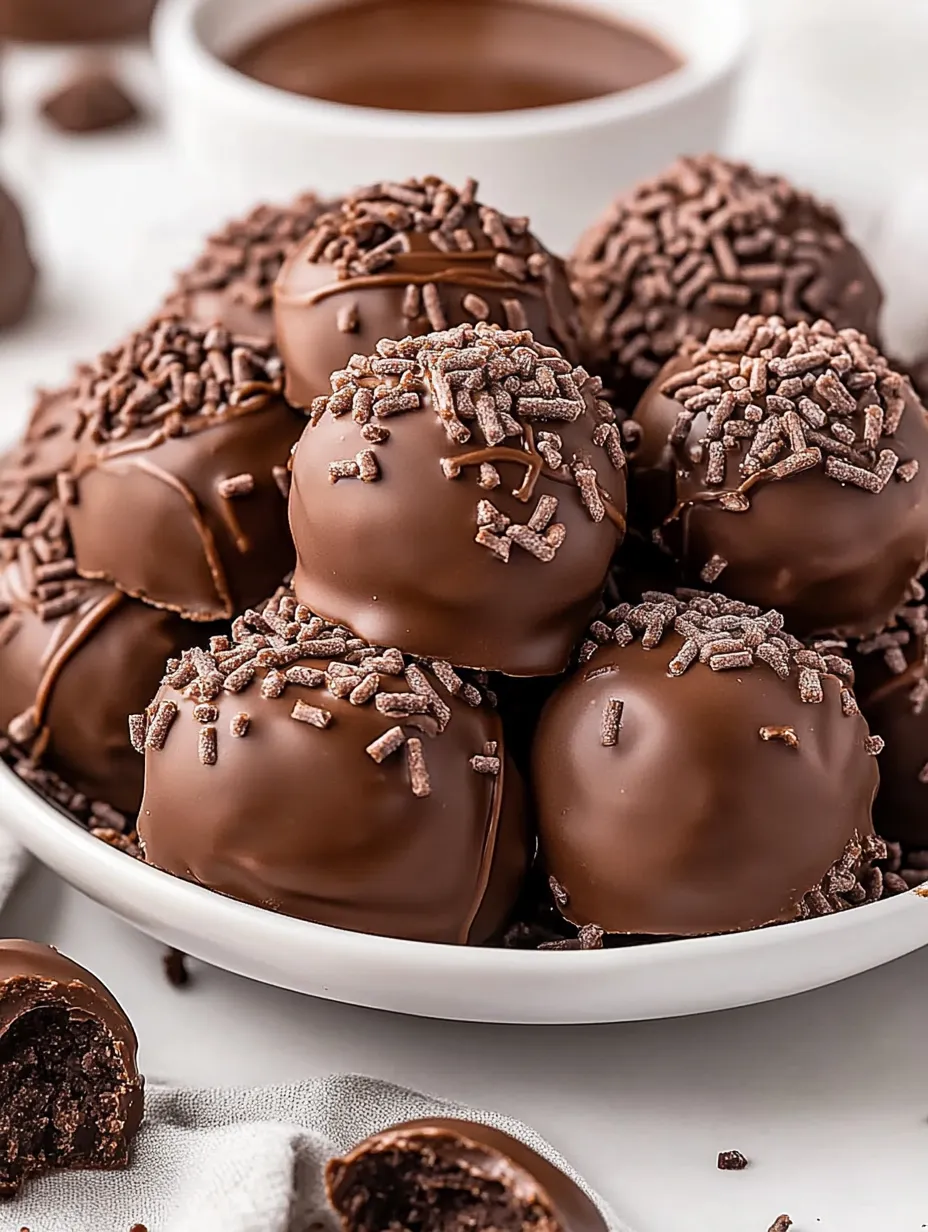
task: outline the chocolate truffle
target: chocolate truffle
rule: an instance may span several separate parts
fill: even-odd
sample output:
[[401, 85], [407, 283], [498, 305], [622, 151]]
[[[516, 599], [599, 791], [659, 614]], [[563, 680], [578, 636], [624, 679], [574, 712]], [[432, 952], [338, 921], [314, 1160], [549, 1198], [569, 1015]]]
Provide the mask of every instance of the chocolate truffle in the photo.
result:
[[501, 930], [517, 899], [528, 857], [521, 783], [507, 760], [501, 724], [475, 683], [463, 679], [445, 663], [417, 663], [394, 649], [377, 648], [311, 613], [287, 593], [236, 621], [226, 648], [214, 640], [211, 652], [193, 650], [174, 663], [151, 707], [131, 721], [134, 741], [146, 758], [145, 789], [138, 831], [147, 862], [233, 897], [290, 915], [345, 929], [423, 941], [479, 945]]
[[275, 314], [278, 343], [287, 373], [286, 394], [294, 405], [306, 407], [328, 391], [330, 373], [344, 368], [353, 353], [370, 354], [381, 339], [425, 334], [458, 325], [491, 322], [517, 331], [529, 328], [541, 344], [557, 346], [570, 359], [577, 360], [573, 303], [562, 264], [530, 232], [526, 218], [509, 218], [475, 200], [477, 185], [471, 180], [460, 191], [434, 177], [397, 184], [383, 183], [354, 193], [321, 216], [284, 265], [275, 287]]
[[61, 489], [79, 571], [83, 577], [107, 580], [126, 593], [199, 622], [226, 618], [271, 593], [294, 564], [286, 521], [287, 461], [305, 422], [282, 398], [280, 366], [268, 345], [240, 341], [218, 326], [206, 331], [169, 319], [156, 321], [86, 369], [76, 394], [82, 421], [75, 462]]
[[923, 590], [919, 587], [916, 598], [901, 610], [892, 626], [853, 644], [851, 654], [856, 676], [855, 690], [866, 719], [888, 742], [880, 763], [880, 786], [874, 809], [875, 826], [883, 837], [923, 851], [928, 847], [928, 622]]
[[810, 651], [783, 630], [783, 616], [713, 595], [680, 591], [678, 597], [650, 592], [639, 606], [621, 605], [593, 624], [578, 670], [545, 707], [536, 738], [533, 765], [542, 857], [559, 890], [558, 906], [574, 925], [595, 924], [609, 933], [690, 936], [742, 930], [828, 913], [881, 895], [881, 875], [871, 862], [886, 855], [886, 846], [872, 835], [871, 808], [879, 778], [875, 756], [883, 742], [868, 731], [847, 681], [853, 672], [846, 658]]
[[570, 262], [571, 285], [580, 304], [582, 329], [592, 362], [629, 411], [644, 388], [689, 335], [703, 341], [712, 328], [730, 328], [743, 312], [782, 316], [789, 323], [826, 317], [838, 327], [854, 327], [876, 340], [882, 292], [863, 255], [845, 233], [838, 214], [780, 177], [761, 174], [748, 166], [708, 155], [677, 160], [667, 171], [619, 198], [582, 238]]
[[313, 193], [306, 193], [287, 206], [260, 205], [243, 218], [236, 219], [208, 238], [202, 252], [190, 267], [180, 273], [165, 305], [167, 311], [199, 326], [221, 325], [236, 335], [268, 342], [274, 339], [273, 286], [286, 257], [311, 228], [325, 207]]
[[5, 535], [0, 542], [0, 727], [40, 764], [55, 771], [79, 792], [134, 815], [141, 798], [143, 769], [128, 740], [127, 714], [147, 705], [159, 684], [165, 660], [189, 643], [190, 626], [174, 614], [136, 602], [106, 583], [78, 578], [60, 504], [41, 488], [28, 488], [18, 506], [28, 518], [18, 536]]
[[372, 357], [354, 356], [347, 370], [333, 374], [330, 394], [315, 401], [310, 422], [293, 457], [290, 518], [298, 559], [295, 587], [298, 599], [370, 640], [476, 669], [497, 669], [513, 675], [552, 674], [562, 670], [597, 601], [611, 557], [624, 532], [625, 495], [624, 456], [610, 407], [600, 399], [601, 382], [523, 332], [503, 331], [482, 323], [418, 338], [381, 342]]
[[0, 186], [0, 328], [5, 328], [16, 324], [24, 317], [31, 302], [36, 280], [36, 269], [30, 253], [23, 218], [17, 202]]
[[111, 41], [138, 37], [147, 33], [156, 0], [0, 0], [0, 38], [27, 42], [56, 43]]
[[780, 318], [744, 317], [729, 331], [713, 331], [705, 345], [674, 360], [646, 393], [634, 416], [642, 431], [631, 461], [634, 469], [632, 507], [647, 526], [660, 527], [664, 543], [682, 563], [688, 581], [718, 586], [734, 597], [784, 612], [790, 630], [800, 636], [835, 630], [846, 636], [867, 634], [884, 626], [903, 602], [928, 553], [928, 418], [910, 386], [857, 330], [836, 330], [824, 321], [787, 328]]
[[137, 1040], [130, 1022], [109, 991], [91, 974], [49, 946], [21, 940], [0, 940], [0, 1142], [0, 1196], [14, 1197], [29, 1178], [54, 1170], [73, 1169], [115, 1170], [127, 1166], [130, 1146], [143, 1118], [143, 1082], [137, 1068]]
[[515, 1137], [490, 1126], [453, 1118], [431, 1118], [402, 1124], [369, 1137], [342, 1158], [331, 1159], [326, 1168], [326, 1184], [329, 1201], [341, 1218], [344, 1232], [378, 1232], [385, 1228], [415, 1228], [419, 1232], [469, 1232], [473, 1229], [516, 1232], [608, 1232], [606, 1221], [587, 1194], [565, 1173]]

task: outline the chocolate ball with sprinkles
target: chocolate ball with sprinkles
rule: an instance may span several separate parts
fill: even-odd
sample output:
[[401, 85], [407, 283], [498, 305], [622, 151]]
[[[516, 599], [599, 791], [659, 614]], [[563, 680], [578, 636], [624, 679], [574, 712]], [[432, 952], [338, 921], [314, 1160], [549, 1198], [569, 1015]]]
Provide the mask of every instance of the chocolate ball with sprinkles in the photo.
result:
[[208, 238], [201, 253], [189, 267], [178, 274], [175, 285], [164, 305], [165, 311], [198, 326], [221, 325], [233, 334], [265, 343], [274, 339], [273, 304], [273, 286], [286, 257], [304, 237], [326, 207], [314, 193], [304, 193], [287, 206], [261, 204], [244, 217], [231, 221]]
[[838, 330], [824, 321], [788, 327], [780, 317], [744, 317], [730, 330], [713, 331], [703, 346], [686, 350], [655, 380], [634, 414], [640, 432], [632, 455], [633, 483], [632, 506], [644, 526], [658, 529], [664, 544], [682, 564], [687, 582], [717, 585], [733, 597], [782, 611], [792, 632], [800, 636], [837, 630], [842, 636], [866, 635], [883, 627], [904, 602], [928, 555], [928, 417], [909, 384], [856, 329]]
[[703, 341], [713, 328], [730, 328], [743, 312], [782, 316], [789, 324], [826, 317], [838, 327], [853, 327], [877, 339], [882, 291], [864, 256], [847, 235], [839, 215], [781, 177], [761, 173], [744, 164], [706, 155], [680, 159], [663, 173], [619, 198], [582, 238], [570, 262], [571, 285], [580, 305], [582, 329], [590, 360], [629, 411], [645, 387], [688, 336]]
[[294, 565], [286, 520], [287, 462], [306, 420], [283, 400], [281, 366], [270, 344], [243, 341], [219, 326], [205, 330], [171, 319], [157, 320], [83, 370], [74, 396], [82, 422], [74, 466], [58, 480], [80, 574], [110, 582], [126, 593], [195, 621], [226, 619], [272, 592]]
[[286, 592], [233, 622], [231, 638], [186, 653], [171, 665], [153, 705], [130, 721], [134, 743], [146, 755], [145, 792], [137, 828], [146, 860], [157, 867], [236, 898], [293, 916], [353, 931], [450, 944], [482, 944], [501, 930], [515, 905], [529, 858], [522, 785], [507, 757], [501, 723], [482, 687], [445, 664], [415, 661], [394, 648], [379, 648], [318, 617]]
[[[892, 625], [876, 634], [851, 644], [851, 656], [855, 669], [855, 689], [867, 721], [885, 737], [888, 746], [880, 760], [880, 787], [873, 814], [880, 835], [924, 854], [928, 846], [928, 618], [924, 590], [919, 583], [911, 602], [901, 609]], [[917, 880], [925, 880], [924, 872]]]
[[0, 519], [0, 728], [37, 764], [57, 772], [75, 791], [134, 816], [141, 799], [143, 772], [127, 736], [126, 714], [147, 704], [160, 682], [165, 659], [180, 652], [190, 641], [190, 625], [177, 615], [133, 600], [107, 583], [79, 578], [61, 505], [46, 489], [25, 483], [8, 519]]
[[415, 1228], [419, 1232], [469, 1232], [473, 1229], [506, 1232], [607, 1232], [607, 1223], [588, 1195], [564, 1172], [521, 1141], [491, 1126], [453, 1118], [433, 1118], [401, 1124], [370, 1136], [341, 1158], [332, 1159], [325, 1170], [328, 1199], [341, 1219], [344, 1232], [378, 1232], [385, 1228]]
[[467, 667], [523, 675], [553, 674], [563, 669], [596, 604], [612, 556], [624, 533], [625, 495], [624, 455], [611, 409], [601, 398], [601, 382], [524, 331], [505, 331], [481, 322], [418, 338], [381, 342], [371, 357], [357, 356], [331, 378], [331, 392], [314, 403], [310, 422], [293, 457], [290, 520], [298, 558], [295, 586], [298, 599], [370, 640]]
[[287, 375], [286, 396], [295, 405], [308, 408], [316, 397], [328, 392], [330, 373], [344, 368], [353, 353], [371, 353], [380, 340], [443, 331], [455, 325], [489, 322], [515, 330], [530, 329], [540, 343], [556, 346], [572, 359], [577, 360], [575, 310], [562, 261], [551, 255], [530, 232], [528, 219], [508, 217], [476, 200], [477, 186], [471, 179], [460, 190], [433, 176], [420, 180], [377, 184], [354, 193], [324, 213], [286, 261], [275, 288], [276, 332]]
[[137, 1039], [129, 1020], [108, 989], [87, 971], [51, 947], [24, 940], [0, 940], [0, 1142], [0, 1197], [14, 1198], [28, 1180], [56, 1170], [117, 1170], [128, 1166], [130, 1146], [143, 1117], [144, 1083], [137, 1066]]
[[887, 856], [886, 845], [874, 836], [870, 810], [879, 780], [876, 758], [884, 743], [869, 731], [851, 690], [852, 665], [841, 655], [810, 650], [784, 631], [782, 615], [707, 593], [680, 591], [675, 595], [648, 592], [640, 605], [620, 604], [592, 625], [576, 671], [551, 699], [542, 716], [532, 757], [542, 859], [557, 888], [558, 907], [570, 922], [615, 934], [693, 936], [737, 931], [826, 914], [879, 898], [885, 886], [876, 861]]

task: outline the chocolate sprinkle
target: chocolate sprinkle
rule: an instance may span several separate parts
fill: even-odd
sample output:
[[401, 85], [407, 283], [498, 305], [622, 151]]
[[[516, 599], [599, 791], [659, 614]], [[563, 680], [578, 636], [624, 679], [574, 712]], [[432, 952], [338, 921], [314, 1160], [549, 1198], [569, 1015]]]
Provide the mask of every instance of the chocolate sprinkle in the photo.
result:
[[[423, 412], [430, 407], [439, 419], [451, 445], [476, 447], [439, 460], [446, 479], [457, 480], [468, 467], [478, 468], [478, 485], [486, 491], [500, 484], [496, 461], [518, 462], [526, 468], [523, 483], [514, 496], [529, 501], [539, 474], [544, 470], [566, 484], [572, 480], [591, 519], [598, 523], [606, 514], [608, 500], [594, 458], [599, 450], [613, 469], [624, 467], [624, 457], [612, 410], [600, 396], [603, 383], [561, 357], [555, 349], [538, 344], [528, 331], [511, 332], [480, 323], [416, 338], [380, 342], [374, 357], [353, 356], [347, 368], [331, 375], [332, 393], [315, 399], [310, 415], [314, 424], [327, 414], [337, 418], [362, 409], [375, 418]], [[476, 541], [506, 563], [513, 543], [543, 563], [554, 559], [566, 536], [564, 524], [552, 522], [559, 499], [543, 494], [525, 524], [513, 523], [485, 498], [476, 502]], [[544, 450], [535, 441], [536, 424], [578, 422], [589, 417], [591, 453], [564, 460], [549, 433]], [[375, 448], [329, 463], [330, 482], [357, 478], [370, 483], [381, 477]]]
[[[684, 469], [702, 468], [708, 491], [699, 499], [719, 501], [721, 508], [741, 513], [750, 506], [750, 491], [759, 483], [786, 479], [816, 466], [840, 484], [849, 484], [878, 495], [898, 472], [899, 457], [892, 448], [879, 446], [892, 441], [905, 408], [905, 379], [891, 370], [887, 360], [855, 329], [836, 330], [825, 321], [787, 326], [781, 317], [742, 316], [731, 330], [713, 330], [705, 344], [689, 355], [687, 369], [664, 382], [661, 392], [682, 404], [668, 443], [679, 453], [689, 440], [695, 415], [706, 413], [706, 433], [688, 447], [688, 458], [679, 460]], [[727, 453], [738, 454], [739, 487], [726, 491]], [[726, 562], [714, 556], [702, 570], [703, 581], [715, 582]], [[723, 498], [739, 498], [734, 504]]]
[[570, 275], [595, 357], [643, 385], [652, 379], [688, 336], [703, 339], [718, 308], [782, 316], [789, 322], [839, 316], [842, 304], [833, 298], [860, 289], [858, 284], [833, 287], [828, 275], [851, 246], [835, 213], [780, 177], [764, 175], [746, 165], [707, 155], [681, 159], [655, 179], [641, 184], [615, 202], [581, 240], [570, 263]]
[[175, 288], [167, 303], [168, 310], [185, 311], [185, 298], [199, 293], [229, 290], [233, 299], [257, 312], [271, 309], [274, 282], [289, 252], [310, 230], [322, 207], [314, 194], [303, 194], [287, 207], [260, 205], [243, 218], [232, 221], [208, 239], [203, 252], [189, 269], [178, 275]]

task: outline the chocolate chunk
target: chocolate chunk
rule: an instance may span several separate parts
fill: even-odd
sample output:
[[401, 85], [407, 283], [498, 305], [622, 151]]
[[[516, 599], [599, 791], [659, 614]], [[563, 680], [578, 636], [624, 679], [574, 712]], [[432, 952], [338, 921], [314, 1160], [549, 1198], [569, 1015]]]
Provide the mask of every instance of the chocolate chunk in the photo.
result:
[[735, 1150], [719, 1152], [717, 1164], [719, 1170], [743, 1170], [748, 1167], [748, 1159], [739, 1151]]

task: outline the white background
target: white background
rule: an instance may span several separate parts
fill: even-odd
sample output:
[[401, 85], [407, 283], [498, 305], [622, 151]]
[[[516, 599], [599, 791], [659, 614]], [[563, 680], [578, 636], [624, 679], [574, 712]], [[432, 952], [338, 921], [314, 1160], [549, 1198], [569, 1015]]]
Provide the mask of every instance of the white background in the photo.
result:
[[[362, 1071], [512, 1114], [532, 1123], [583, 1170], [637, 1232], [764, 1232], [781, 1210], [792, 1214], [796, 1232], [912, 1232], [928, 1226], [924, 1164], [928, 1151], [928, 951], [844, 984], [781, 1003], [688, 1020], [582, 1028], [513, 1028], [424, 1022], [300, 998], [194, 964], [192, 986], [176, 991], [161, 977], [161, 948], [35, 868], [3, 915], [2, 932], [51, 940], [92, 968], [116, 990], [139, 1029], [144, 1067], [152, 1079], [209, 1084], [260, 1083], [343, 1070]], [[912, 349], [928, 332], [928, 191], [919, 181], [928, 174], [928, 5], [922, 0], [778, 0], [761, 24], [731, 148], [791, 174], [843, 204], [892, 288], [888, 319], [892, 344]], [[16, 433], [35, 385], [62, 381], [71, 363], [114, 341], [156, 303], [172, 268], [192, 255], [205, 222], [155, 124], [123, 136], [70, 141], [44, 132], [23, 107], [50, 58], [15, 54], [7, 64], [8, 99], [2, 153], [7, 176], [24, 196], [44, 275], [40, 308], [26, 326], [0, 339], [0, 441]], [[736, 1147], [753, 1161], [745, 1173], [718, 1173], [715, 1154]]]

